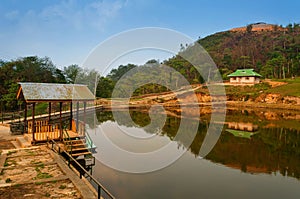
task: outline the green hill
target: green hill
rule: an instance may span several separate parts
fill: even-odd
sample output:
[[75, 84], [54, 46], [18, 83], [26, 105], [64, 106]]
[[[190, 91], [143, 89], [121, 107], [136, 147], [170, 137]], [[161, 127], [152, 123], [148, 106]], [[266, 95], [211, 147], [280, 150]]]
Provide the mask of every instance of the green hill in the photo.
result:
[[[260, 23], [255, 23], [244, 27], [236, 28], [226, 31], [213, 34], [197, 41], [210, 55], [216, 64], [224, 80], [228, 79], [227, 75], [239, 68], [253, 68], [265, 78], [271, 78], [282, 79], [299, 76], [300, 74], [300, 24], [290, 24], [285, 27], [270, 24]], [[204, 81], [202, 77], [193, 66], [193, 65], [180, 56], [183, 53], [188, 52], [194, 45], [181, 44], [181, 51], [175, 56], [162, 62], [164, 64], [173, 68], [180, 73], [192, 84], [203, 83]], [[100, 79], [100, 85], [105, 85], [97, 89], [97, 96], [102, 97], [110, 97], [113, 87], [120, 77], [131, 69], [139, 66], [129, 64], [125, 66], [121, 65], [118, 69], [113, 69], [109, 75]], [[135, 95], [141, 95], [149, 93], [164, 91], [159, 85], [147, 85], [135, 91]], [[150, 64], [154, 65], [158, 64], [157, 60], [149, 60], [143, 67], [151, 67]], [[107, 88], [111, 89], [109, 92]]]
[[[206, 37], [197, 41], [200, 44], [206, 49], [213, 59], [223, 75], [225, 79], [227, 74], [239, 68], [253, 68], [262, 75], [267, 78], [283, 78], [295, 76], [300, 76], [300, 28], [299, 24], [289, 24], [284, 28], [280, 26], [266, 24], [265, 26], [274, 28], [261, 29], [257, 31], [256, 29], [251, 30], [252, 25], [239, 29], [238, 28], [223, 32], [220, 32]], [[239, 31], [233, 31], [238, 29]]]

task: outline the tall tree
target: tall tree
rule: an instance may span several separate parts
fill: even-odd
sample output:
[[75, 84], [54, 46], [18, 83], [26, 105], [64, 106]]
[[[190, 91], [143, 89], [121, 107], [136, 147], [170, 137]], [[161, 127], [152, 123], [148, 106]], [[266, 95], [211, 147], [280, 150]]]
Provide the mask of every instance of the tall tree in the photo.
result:
[[76, 79], [77, 74], [81, 72], [82, 72], [82, 70], [78, 65], [74, 64], [66, 67], [64, 67], [63, 73], [66, 77], [66, 81], [69, 83], [74, 83]]

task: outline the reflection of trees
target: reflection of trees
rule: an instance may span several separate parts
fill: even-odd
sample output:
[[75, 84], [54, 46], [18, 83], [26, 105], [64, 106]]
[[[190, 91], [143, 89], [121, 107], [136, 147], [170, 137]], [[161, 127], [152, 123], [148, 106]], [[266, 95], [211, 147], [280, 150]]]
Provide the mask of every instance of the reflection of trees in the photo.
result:
[[262, 128], [258, 134], [254, 135], [251, 140], [235, 137], [228, 133], [223, 133], [221, 137], [213, 150], [206, 158], [211, 160], [234, 168], [238, 168], [245, 172], [257, 173], [261, 172], [266, 173], [270, 173], [279, 171], [283, 176], [291, 176], [300, 179], [300, 149], [299, 145], [300, 141], [300, 131], [283, 129], [281, 128], [264, 129]]
[[[205, 158], [214, 162], [223, 164], [232, 168], [240, 169], [244, 172], [255, 173], [269, 173], [278, 172], [284, 176], [291, 176], [300, 179], [300, 130], [290, 129], [280, 127], [266, 128], [260, 127], [258, 134], [253, 135], [251, 139], [236, 137], [227, 132], [223, 131], [217, 143], [211, 152]], [[176, 141], [179, 147], [189, 148], [189, 151], [198, 157], [199, 152], [208, 128], [209, 122], [197, 121], [195, 120], [191, 122], [199, 122], [198, 131], [191, 145], [189, 147], [185, 141], [190, 135], [188, 126], [183, 127], [185, 134], [178, 139], [174, 139], [178, 131], [181, 119], [177, 117], [167, 116], [165, 124], [160, 134], [168, 136], [172, 140]], [[147, 125], [151, 122], [147, 112], [130, 111], [131, 118], [136, 124], [134, 125], [142, 127]], [[100, 118], [102, 122], [109, 120], [113, 121], [113, 116], [111, 112], [96, 113]], [[132, 127], [134, 124], [120, 120], [117, 124]], [[146, 132], [151, 133], [155, 133], [157, 132], [145, 129]]]
[[96, 113], [97, 119], [100, 124], [107, 121], [114, 121], [113, 115], [111, 111], [97, 111]]

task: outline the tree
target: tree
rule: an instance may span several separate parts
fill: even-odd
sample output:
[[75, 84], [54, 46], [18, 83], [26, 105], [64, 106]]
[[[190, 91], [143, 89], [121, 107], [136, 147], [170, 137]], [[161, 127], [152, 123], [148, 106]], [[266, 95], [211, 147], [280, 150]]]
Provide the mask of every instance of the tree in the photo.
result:
[[138, 66], [133, 64], [132, 64], [129, 64], [125, 65], [121, 65], [116, 69], [112, 69], [110, 73], [106, 76], [109, 78], [113, 80], [113, 81], [117, 81], [125, 74], [132, 69]]
[[286, 59], [281, 55], [277, 56], [279, 57], [273, 57], [272, 59], [268, 60], [266, 64], [262, 69], [262, 74], [267, 77], [278, 78], [285, 78], [285, 65]]
[[14, 110], [17, 109], [17, 101], [16, 96], [18, 89], [18, 84], [16, 83], [12, 83], [9, 88], [7, 94], [3, 95], [3, 101], [7, 103], [5, 103], [6, 109], [10, 110]]
[[96, 92], [96, 96], [98, 97], [105, 98], [111, 98], [112, 93], [114, 88], [115, 82], [113, 82], [110, 78], [102, 77], [101, 77], [98, 84]]
[[248, 24], [250, 25], [247, 25], [246, 29], [247, 33], [251, 33], [252, 32], [252, 28], [253, 28], [252, 24]]
[[244, 69], [247, 68], [251, 67], [251, 63], [250, 58], [251, 57], [247, 56], [244, 55], [240, 57], [242, 64], [242, 65]]
[[2, 61], [0, 63], [0, 96], [3, 96], [3, 99], [6, 103], [6, 110], [13, 110], [17, 108], [16, 94], [18, 87], [17, 82], [29, 82], [52, 83], [65, 83], [66, 81], [64, 76], [61, 70], [56, 67], [48, 57], [40, 58], [36, 56], [29, 56], [6, 62]]
[[78, 65], [74, 64], [67, 67], [64, 67], [63, 73], [66, 77], [66, 81], [69, 83], [74, 83], [77, 75], [78, 73], [82, 72], [82, 70]]

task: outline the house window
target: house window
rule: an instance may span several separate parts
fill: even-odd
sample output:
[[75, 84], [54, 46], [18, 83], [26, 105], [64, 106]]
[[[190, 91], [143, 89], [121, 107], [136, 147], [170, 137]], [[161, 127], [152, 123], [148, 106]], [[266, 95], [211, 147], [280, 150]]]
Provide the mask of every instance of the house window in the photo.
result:
[[235, 81], [236, 81], [236, 77], [233, 77], [232, 80]]
[[249, 77], [245, 77], [246, 80], [249, 80]]

